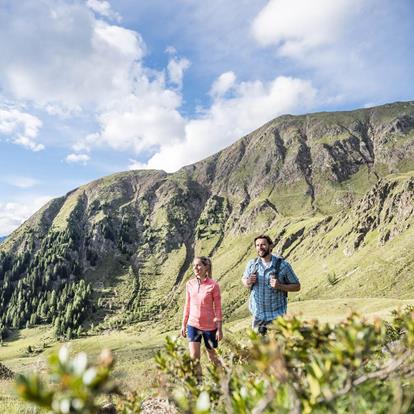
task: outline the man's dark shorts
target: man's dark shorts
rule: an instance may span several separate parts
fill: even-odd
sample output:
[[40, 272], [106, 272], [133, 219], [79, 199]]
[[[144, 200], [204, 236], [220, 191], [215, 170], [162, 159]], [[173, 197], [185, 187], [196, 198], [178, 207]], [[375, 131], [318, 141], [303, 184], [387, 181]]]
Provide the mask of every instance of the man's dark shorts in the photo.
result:
[[204, 331], [189, 325], [187, 325], [187, 333], [188, 341], [191, 342], [200, 342], [201, 344], [201, 340], [203, 337], [205, 345], [207, 349], [217, 348], [218, 344], [218, 342], [216, 338], [216, 335], [217, 329], [210, 331]]

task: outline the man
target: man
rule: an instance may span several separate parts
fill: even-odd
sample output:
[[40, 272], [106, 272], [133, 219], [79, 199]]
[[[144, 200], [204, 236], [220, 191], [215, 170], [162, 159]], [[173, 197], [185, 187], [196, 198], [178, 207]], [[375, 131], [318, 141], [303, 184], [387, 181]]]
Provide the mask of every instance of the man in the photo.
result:
[[287, 292], [295, 292], [301, 289], [300, 283], [289, 263], [279, 257], [272, 255], [273, 242], [269, 236], [265, 235], [260, 235], [254, 239], [254, 243], [258, 257], [249, 261], [242, 278], [242, 282], [245, 287], [251, 289], [249, 304], [249, 309], [253, 316], [252, 327], [264, 336], [267, 332], [267, 327], [273, 320], [287, 312]]

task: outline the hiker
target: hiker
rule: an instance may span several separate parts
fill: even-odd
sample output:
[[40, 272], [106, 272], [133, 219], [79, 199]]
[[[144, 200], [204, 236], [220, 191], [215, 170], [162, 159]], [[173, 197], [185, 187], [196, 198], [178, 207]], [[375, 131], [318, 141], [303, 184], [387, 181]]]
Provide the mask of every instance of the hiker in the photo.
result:
[[200, 358], [201, 342], [203, 338], [209, 359], [216, 367], [221, 365], [215, 350], [223, 336], [222, 327], [222, 319], [221, 298], [220, 289], [218, 283], [212, 279], [212, 267], [211, 260], [207, 257], [202, 256], [194, 258], [193, 265], [193, 269], [195, 277], [189, 280], [186, 285], [186, 300], [184, 308], [181, 333], [183, 337], [188, 337], [190, 356], [198, 362], [198, 379], [201, 380], [201, 367], [199, 363]]
[[253, 316], [252, 327], [262, 335], [267, 334], [267, 326], [271, 324], [273, 320], [287, 313], [287, 293], [299, 291], [301, 287], [298, 279], [291, 267], [289, 263], [282, 258], [272, 255], [273, 241], [268, 235], [261, 235], [254, 238], [254, 243], [258, 257], [248, 262], [242, 278], [242, 282], [245, 287], [251, 289], [249, 301], [249, 309]]

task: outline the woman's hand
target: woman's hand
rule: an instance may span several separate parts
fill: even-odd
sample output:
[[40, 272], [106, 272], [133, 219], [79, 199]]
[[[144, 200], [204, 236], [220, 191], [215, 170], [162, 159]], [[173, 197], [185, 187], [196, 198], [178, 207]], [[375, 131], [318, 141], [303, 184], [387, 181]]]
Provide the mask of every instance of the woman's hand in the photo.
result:
[[181, 329], [181, 334], [185, 339], [187, 335], [187, 328], [184, 324]]
[[218, 342], [222, 340], [223, 336], [223, 332], [221, 327], [217, 329], [216, 334], [216, 339]]

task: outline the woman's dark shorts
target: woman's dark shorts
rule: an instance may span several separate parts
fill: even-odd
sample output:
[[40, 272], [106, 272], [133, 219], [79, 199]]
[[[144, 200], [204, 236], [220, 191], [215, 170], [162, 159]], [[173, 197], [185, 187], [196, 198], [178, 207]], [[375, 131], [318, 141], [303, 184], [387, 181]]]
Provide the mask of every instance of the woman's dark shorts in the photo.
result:
[[207, 349], [217, 348], [218, 344], [216, 337], [216, 335], [217, 329], [210, 331], [201, 330], [192, 326], [188, 325], [187, 326], [187, 333], [188, 341], [191, 342], [200, 342], [201, 344], [201, 340], [203, 337], [205, 345]]

